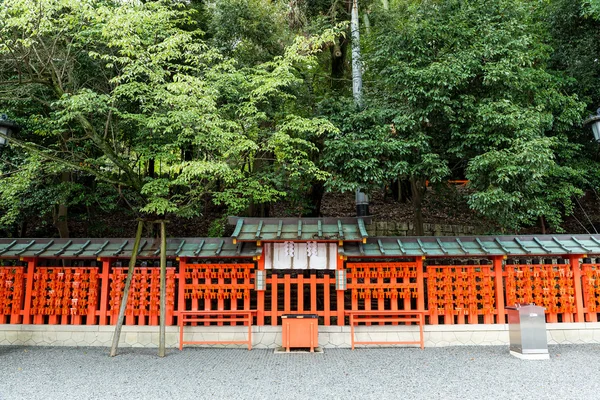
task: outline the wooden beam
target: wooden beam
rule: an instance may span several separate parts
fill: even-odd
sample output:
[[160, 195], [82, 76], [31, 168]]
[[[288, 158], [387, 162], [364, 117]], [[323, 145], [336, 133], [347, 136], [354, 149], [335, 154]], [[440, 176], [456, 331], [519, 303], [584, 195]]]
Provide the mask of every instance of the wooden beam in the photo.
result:
[[139, 220], [134, 244], [132, 254], [130, 259], [127, 277], [119, 309], [119, 314], [113, 337], [110, 355], [112, 357], [116, 356], [125, 313], [134, 270], [136, 264], [137, 252], [141, 239], [144, 222]]

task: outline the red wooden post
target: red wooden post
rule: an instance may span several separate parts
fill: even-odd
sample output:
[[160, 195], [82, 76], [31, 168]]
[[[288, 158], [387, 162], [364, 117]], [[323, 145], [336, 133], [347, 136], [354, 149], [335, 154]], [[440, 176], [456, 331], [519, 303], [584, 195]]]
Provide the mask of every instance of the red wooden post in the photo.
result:
[[318, 313], [317, 306], [317, 276], [315, 275], [311, 275], [310, 278], [310, 283], [311, 305], [311, 313]]
[[98, 295], [98, 300], [100, 304], [99, 321], [99, 325], [106, 325], [107, 323], [108, 311], [108, 303], [113, 299], [109, 296], [110, 266], [110, 259], [99, 259], [102, 263], [100, 280], [101, 288], [100, 292]]
[[299, 274], [297, 278], [297, 310], [300, 314], [304, 312], [304, 278], [303, 274]]
[[330, 325], [330, 320], [331, 316], [330, 311], [330, 285], [331, 285], [330, 281], [330, 277], [327, 273], [326, 275], [325, 273], [323, 281], [324, 289], [324, 323], [325, 327]]
[[[265, 278], [265, 290], [258, 291], [257, 296], [257, 325], [262, 326], [264, 325], [265, 307], [265, 292], [267, 288], [266, 275]], [[257, 267], [259, 271], [264, 271], [265, 267], [264, 257], [262, 255], [257, 257]], [[264, 247], [262, 251], [264, 255]]]
[[291, 311], [291, 277], [289, 273], [284, 274], [284, 314], [289, 314]]
[[571, 266], [573, 272], [574, 286], [575, 293], [574, 293], [576, 305], [575, 314], [575, 322], [585, 322], [584, 313], [583, 296], [581, 275], [580, 260], [581, 256], [577, 255], [569, 255], [569, 262]]
[[496, 300], [497, 324], [506, 324], [505, 311], [504, 286], [503, 281], [503, 263], [502, 257], [496, 256], [491, 258], [492, 259], [495, 276], [495, 288]]
[[178, 288], [177, 311], [176, 316], [177, 314], [177, 318], [178, 323], [183, 318], [182, 313], [186, 308], [185, 290], [186, 288], [186, 278], [187, 258], [180, 258], [179, 261]]
[[[345, 290], [337, 290], [337, 302], [336, 306], [337, 312], [337, 326], [343, 326], [345, 318], [344, 319], [345, 305]], [[343, 256], [338, 255], [336, 265], [337, 270], [344, 271], [344, 263]]]
[[33, 287], [34, 271], [37, 266], [37, 260], [34, 258], [30, 259], [24, 259], [27, 263], [27, 272], [25, 296], [25, 299], [23, 311], [23, 324], [31, 324], [31, 313], [32, 295]]
[[278, 294], [277, 273], [273, 273], [271, 276], [271, 326], [277, 326], [278, 308]]
[[425, 311], [425, 278], [423, 274], [423, 257], [415, 257], [415, 267], [417, 270], [417, 291], [418, 295], [417, 300], [417, 311]]

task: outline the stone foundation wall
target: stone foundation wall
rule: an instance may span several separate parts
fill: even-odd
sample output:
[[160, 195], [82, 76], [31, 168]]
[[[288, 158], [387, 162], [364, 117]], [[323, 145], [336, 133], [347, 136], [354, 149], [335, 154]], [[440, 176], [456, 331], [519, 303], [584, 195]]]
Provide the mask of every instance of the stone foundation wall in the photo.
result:
[[[107, 347], [111, 345], [114, 326], [27, 325], [7, 325], [0, 325], [0, 345], [57, 346], [102, 346]], [[425, 347], [435, 347], [473, 345], [509, 345], [508, 325], [425, 325]], [[547, 325], [547, 339], [549, 344], [569, 344], [600, 343], [600, 323], [557, 323]], [[356, 330], [356, 340], [389, 341], [405, 341], [418, 340], [419, 332], [417, 326], [359, 326]], [[206, 327], [185, 327], [185, 340], [243, 340], [247, 334], [247, 327], [212, 326]], [[158, 347], [158, 326], [124, 326], [121, 334], [120, 347]], [[350, 348], [350, 328], [346, 326], [319, 326], [319, 346], [323, 348]], [[253, 326], [253, 348], [278, 348], [281, 344], [281, 326]], [[178, 348], [178, 327], [171, 326], [166, 328], [166, 347]], [[236, 347], [245, 348], [245, 345], [235, 346], [220, 346], [225, 347]]]
[[[396, 222], [374, 221], [370, 225], [366, 225], [367, 233], [371, 236], [411, 236], [415, 235], [413, 222]], [[471, 226], [453, 225], [431, 224], [425, 223], [423, 227], [425, 236], [466, 236], [482, 234], [483, 233], [480, 228]]]

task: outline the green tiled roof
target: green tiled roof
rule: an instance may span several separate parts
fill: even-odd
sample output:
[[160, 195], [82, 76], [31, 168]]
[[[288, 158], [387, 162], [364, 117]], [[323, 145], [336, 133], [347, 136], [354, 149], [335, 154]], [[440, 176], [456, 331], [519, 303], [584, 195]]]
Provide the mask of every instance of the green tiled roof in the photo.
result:
[[234, 233], [230, 236], [236, 241], [310, 241], [314, 240], [327, 241], [362, 241], [368, 238], [365, 223], [369, 223], [370, 219], [362, 218], [252, 218], [229, 217], [228, 223], [235, 226]]
[[[133, 248], [134, 238], [111, 238], [109, 239], [0, 239], [0, 258], [18, 258], [22, 257], [94, 259], [99, 258], [130, 258]], [[185, 257], [203, 258], [208, 257], [251, 257], [261, 254], [262, 249], [256, 247], [255, 243], [240, 243], [234, 244], [230, 238], [169, 238], [167, 242], [167, 254], [168, 258]], [[156, 258], [160, 256], [160, 239], [145, 238], [141, 240], [138, 258]]]
[[582, 254], [600, 254], [600, 235], [540, 235], [538, 236], [490, 236], [468, 237], [392, 237], [370, 238], [365, 244], [351, 243], [345, 243], [339, 253], [348, 257], [399, 257], [403, 256], [454, 257], [518, 256], [525, 257], [532, 256]]

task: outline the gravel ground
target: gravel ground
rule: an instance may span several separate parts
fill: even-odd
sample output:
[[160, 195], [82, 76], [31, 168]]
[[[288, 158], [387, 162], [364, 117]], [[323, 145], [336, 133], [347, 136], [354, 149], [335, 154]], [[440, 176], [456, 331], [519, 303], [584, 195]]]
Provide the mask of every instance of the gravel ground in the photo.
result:
[[506, 346], [483, 347], [409, 348], [363, 348], [353, 351], [346, 349], [326, 349], [324, 354], [274, 354], [273, 350], [186, 348], [183, 352], [169, 349], [166, 358], [157, 358], [155, 349], [121, 349], [119, 356], [110, 359], [107, 348], [26, 347], [0, 347], [0, 400], [35, 399], [244, 399], [353, 399], [546, 399], [600, 399], [600, 345], [550, 345], [550, 361], [524, 361], [510, 356]]

